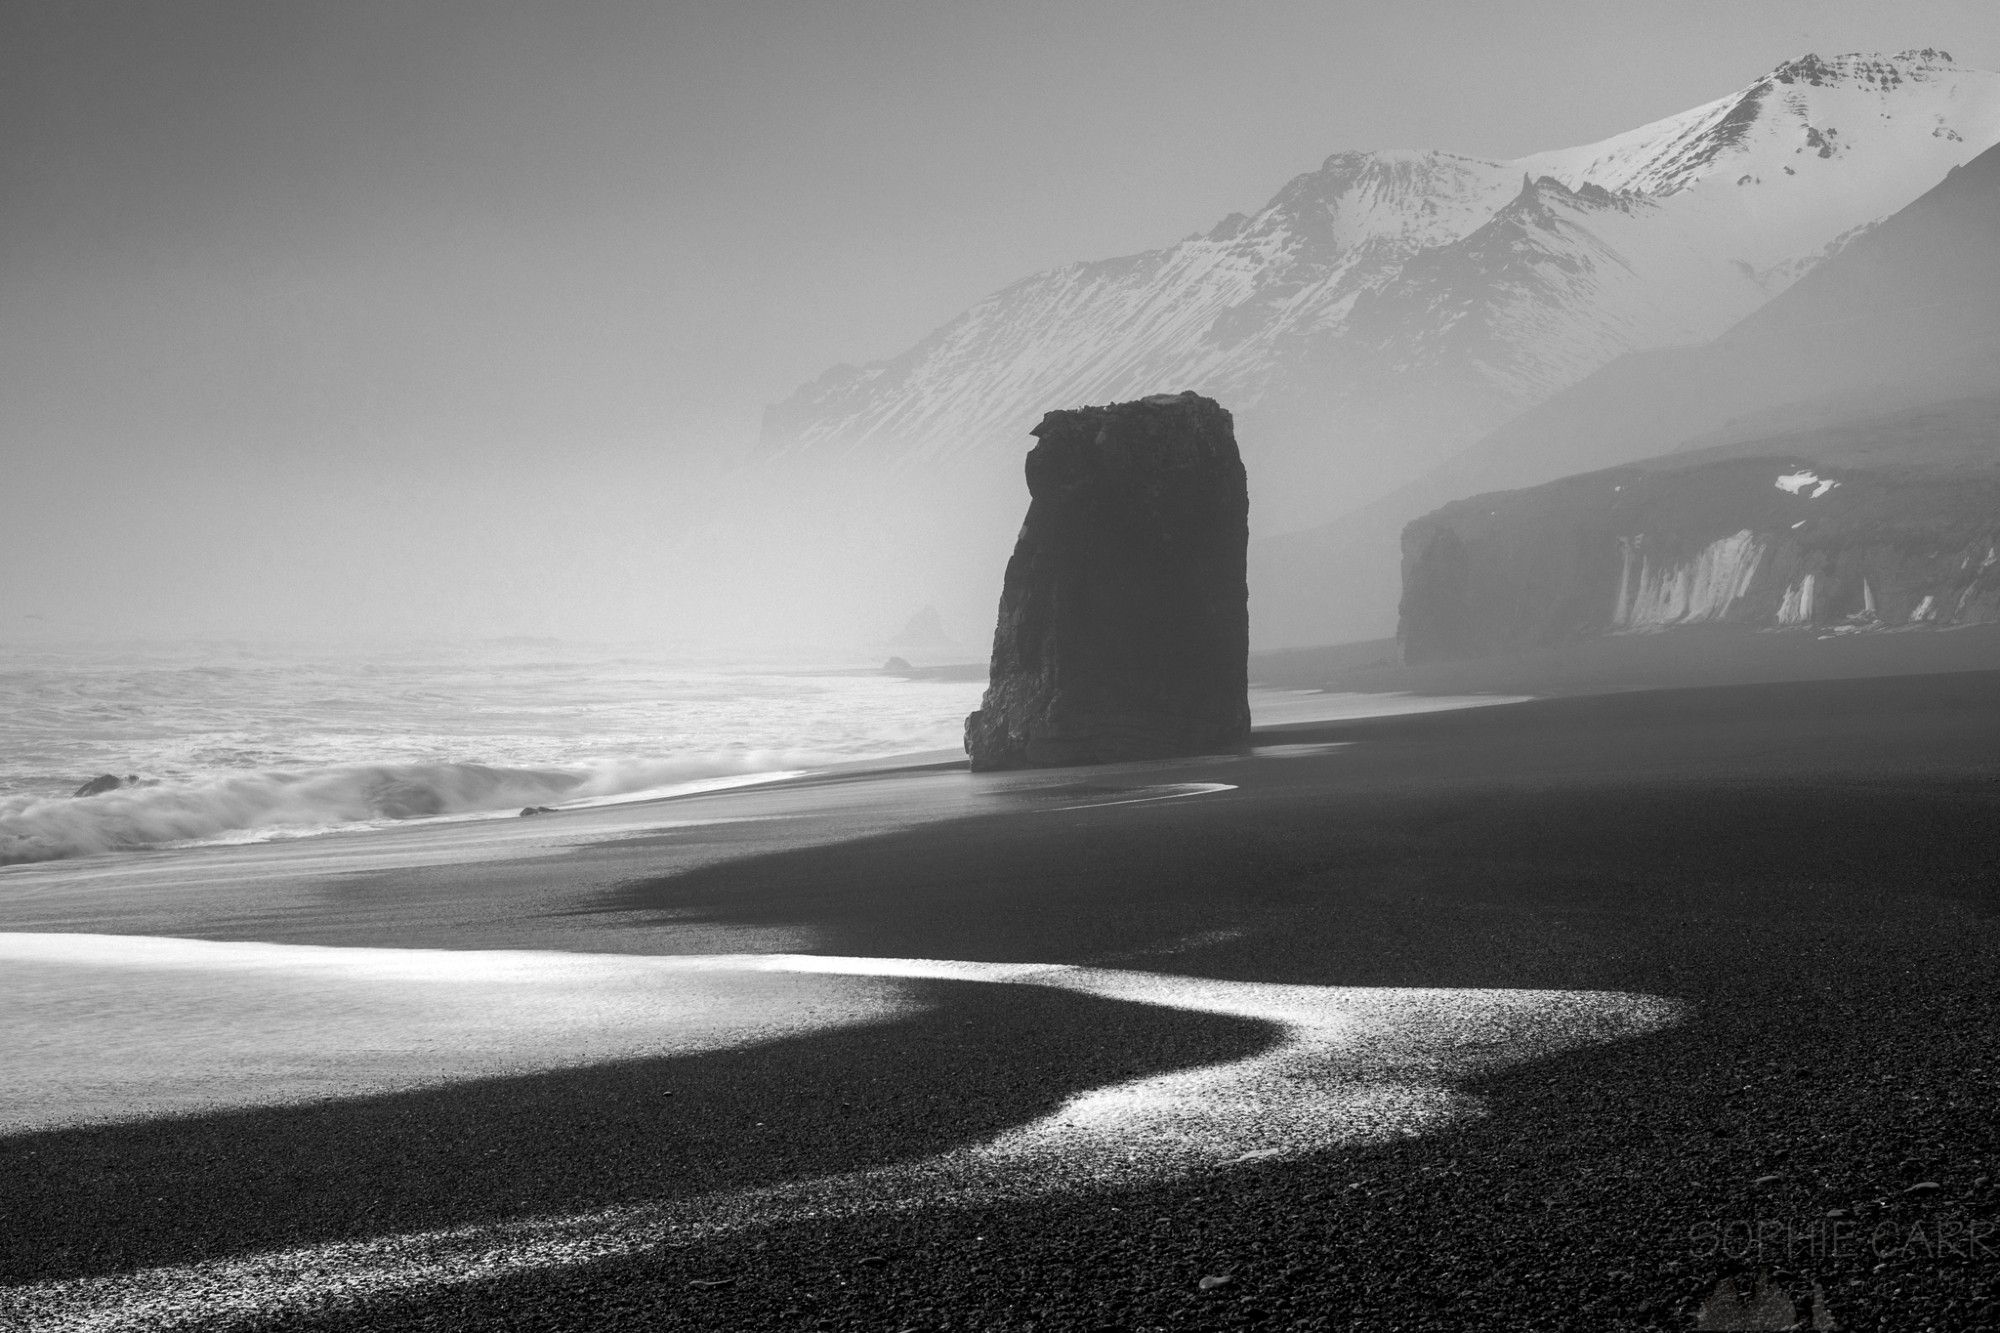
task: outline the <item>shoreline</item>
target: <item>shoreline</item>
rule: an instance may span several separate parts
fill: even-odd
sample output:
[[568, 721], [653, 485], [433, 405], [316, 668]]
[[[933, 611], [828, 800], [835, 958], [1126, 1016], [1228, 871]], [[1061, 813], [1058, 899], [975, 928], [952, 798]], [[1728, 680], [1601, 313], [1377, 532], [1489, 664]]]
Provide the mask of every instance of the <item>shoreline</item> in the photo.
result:
[[1683, 1008], [1666, 1028], [1560, 1049], [1519, 1044], [1441, 1077], [1462, 1112], [1423, 1126], [1145, 1180], [1092, 1176], [1052, 1191], [966, 1193], [872, 1211], [795, 1190], [851, 1172], [923, 1173], [1110, 1088], [1232, 1068], [1275, 1048], [1271, 1024], [1142, 998], [915, 974], [895, 984], [909, 1007], [872, 1021], [710, 1051], [494, 1076], [400, 1092], [0, 1138], [17, 1191], [1, 1240], [0, 1305], [59, 1290], [80, 1301], [174, 1288], [185, 1265], [450, 1232], [476, 1249], [518, 1229], [634, 1208], [687, 1226], [605, 1250], [573, 1228], [540, 1266], [291, 1301], [271, 1274], [240, 1285], [245, 1321], [346, 1332], [426, 1326], [760, 1328], [1345, 1326], [1683, 1328], [1724, 1279], [1769, 1268], [1795, 1301], [1817, 1283], [1840, 1326], [1965, 1326], [1990, 1298], [1991, 1262], [1923, 1252], [1748, 1254], [1704, 1242], [1744, 1219], [1774, 1218], [1801, 1234], [1839, 1210], [1873, 1228], [1968, 1226], [1996, 1216], [2000, 1130], [1966, 1112], [2000, 1090], [2000, 672], [1631, 693], [1264, 729], [1264, 755], [1005, 776], [915, 770], [685, 798], [694, 820], [495, 860], [350, 865], [313, 876], [247, 856], [237, 880], [133, 872], [0, 899], [0, 932], [55, 930], [393, 949], [542, 950], [633, 958], [718, 954], [1076, 968], [1304, 995], [1358, 988], [1464, 997], [1487, 993], [1656, 996]]
[[[816, 765], [695, 778], [650, 789], [570, 799], [547, 795], [533, 804], [540, 817], [622, 807], [640, 808], [753, 786], [800, 785], [918, 769], [946, 769], [966, 763], [959, 748], [899, 752]], [[521, 816], [523, 807], [510, 802], [488, 808], [409, 818], [383, 818], [319, 827], [249, 825], [191, 839], [154, 842], [88, 853], [0, 864], [0, 887], [11, 873], [38, 866], [93, 864], [109, 859], [193, 852], [236, 846], [264, 846], [395, 833], [430, 827], [488, 823]], [[1266, 727], [1301, 720], [1331, 720], [1338, 717], [1481, 706], [1516, 701], [1519, 696], [1430, 697], [1399, 692], [1330, 694], [1324, 690], [1253, 689], [1253, 715], [1267, 713]], [[163, 796], [186, 788], [168, 787]]]

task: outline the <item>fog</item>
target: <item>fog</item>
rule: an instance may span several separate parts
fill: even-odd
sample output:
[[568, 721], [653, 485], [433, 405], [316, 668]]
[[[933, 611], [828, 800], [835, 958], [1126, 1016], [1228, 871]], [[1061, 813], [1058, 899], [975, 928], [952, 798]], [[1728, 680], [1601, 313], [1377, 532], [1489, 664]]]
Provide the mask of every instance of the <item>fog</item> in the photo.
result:
[[1504, 157], [1615, 132], [1713, 96], [1800, 51], [1887, 48], [1950, 37], [1963, 64], [2000, 64], [2000, 17], [1967, 5], [1617, 6], [1548, 3], [1494, 11], [1364, 4], [783, 5], [340, 3], [11, 6], [0, 25], [0, 168], [8, 179], [0, 259], [0, 639], [155, 637], [325, 638], [540, 634], [869, 654], [927, 603], [977, 656], [1025, 495], [1016, 454], [930, 474], [831, 457], [801, 468], [758, 457], [760, 411], [831, 365], [893, 354], [987, 293], [1039, 268], [1162, 245], [1260, 202], [1336, 148], [1419, 145]]

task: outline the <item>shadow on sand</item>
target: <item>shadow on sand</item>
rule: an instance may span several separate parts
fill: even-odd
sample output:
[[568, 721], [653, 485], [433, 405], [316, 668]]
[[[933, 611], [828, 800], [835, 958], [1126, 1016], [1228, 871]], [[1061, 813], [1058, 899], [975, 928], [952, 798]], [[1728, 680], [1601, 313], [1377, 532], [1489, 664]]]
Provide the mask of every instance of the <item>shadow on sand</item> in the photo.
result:
[[1265, 1047], [1275, 1031], [1265, 1024], [1023, 986], [925, 981], [909, 983], [923, 1010], [909, 1017], [725, 1051], [488, 1080], [378, 1097], [23, 1135], [0, 1140], [0, 1174], [8, 1186], [0, 1221], [0, 1281], [19, 1282], [113, 1272], [291, 1245], [682, 1198], [912, 1160], [984, 1140], [1049, 1112], [1072, 1094], [1122, 1078], [1241, 1058]]

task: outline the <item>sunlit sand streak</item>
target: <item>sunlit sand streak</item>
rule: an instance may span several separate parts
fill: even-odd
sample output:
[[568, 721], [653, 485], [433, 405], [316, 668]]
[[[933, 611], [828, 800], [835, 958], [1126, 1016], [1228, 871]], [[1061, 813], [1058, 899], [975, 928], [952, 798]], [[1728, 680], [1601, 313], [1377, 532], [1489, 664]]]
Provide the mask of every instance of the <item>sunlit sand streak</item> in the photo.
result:
[[1126, 1081], [1073, 1096], [1053, 1113], [987, 1142], [911, 1164], [667, 1203], [321, 1245], [235, 1259], [19, 1288], [0, 1296], [33, 1329], [93, 1331], [228, 1326], [253, 1319], [626, 1255], [766, 1224], [1034, 1195], [1089, 1186], [1122, 1186], [1416, 1133], [1477, 1106], [1448, 1085], [1482, 1067], [1651, 1031], [1674, 1020], [1679, 1006], [1654, 996], [1598, 992], [1353, 988], [1228, 981], [1075, 966], [787, 955], [729, 955], [657, 960], [679, 970], [811, 973], [1046, 986], [1109, 999], [1261, 1020], [1278, 1026], [1278, 1041], [1244, 1060]]
[[1169, 784], [1134, 788], [1128, 794], [1112, 798], [1071, 805], [1056, 807], [1057, 811], [1068, 811], [1169, 800], [1236, 790], [1236, 785], [1210, 782]]

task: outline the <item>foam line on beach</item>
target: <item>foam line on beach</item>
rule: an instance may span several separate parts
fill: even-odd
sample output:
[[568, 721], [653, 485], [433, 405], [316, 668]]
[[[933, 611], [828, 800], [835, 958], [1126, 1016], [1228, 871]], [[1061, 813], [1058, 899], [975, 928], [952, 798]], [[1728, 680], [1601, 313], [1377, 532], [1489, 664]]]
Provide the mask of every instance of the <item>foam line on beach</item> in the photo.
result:
[[1253, 726], [1260, 728], [1478, 708], [1529, 701], [1533, 696], [1492, 694], [1466, 695], [1421, 695], [1406, 693], [1358, 693], [1303, 689], [1254, 688], [1249, 692]]
[[1162, 784], [1131, 789], [1130, 793], [1114, 798], [1058, 807], [1059, 812], [1161, 801], [1238, 790], [1234, 783], [1195, 783]]
[[1483, 1069], [1593, 1043], [1636, 1037], [1676, 1021], [1679, 1005], [1658, 997], [1625, 993], [1344, 987], [1234, 981], [1071, 965], [767, 954], [650, 959], [680, 974], [791, 974], [866, 980], [935, 980], [1052, 987], [1103, 998], [1272, 1023], [1278, 1039], [1247, 1059], [1118, 1082], [1073, 1096], [1054, 1112], [986, 1142], [908, 1164], [701, 1198], [311, 1246], [226, 1260], [30, 1286], [0, 1293], [0, 1304], [32, 1328], [78, 1333], [241, 1325], [308, 1308], [319, 1309], [631, 1254], [749, 1228], [804, 1219], [1022, 1198], [1077, 1188], [1126, 1185], [1244, 1166], [1419, 1133], [1479, 1108], [1457, 1085]]
[[[531, 806], [573, 811], [632, 805], [824, 775], [896, 770], [961, 759], [961, 750], [899, 750], [885, 741], [882, 748], [724, 748], [663, 758], [562, 757], [540, 765], [390, 759], [243, 769], [168, 768], [166, 777], [125, 785], [82, 799], [43, 790], [0, 794], [0, 868], [126, 854], [295, 840], [447, 823], [504, 820]], [[1254, 725], [1261, 727], [1474, 707], [1517, 701], [1514, 696], [1365, 695], [1257, 688], [1248, 693]]]
[[0, 865], [28, 864], [147, 849], [229, 845], [417, 824], [512, 816], [525, 807], [591, 808], [612, 803], [656, 800], [795, 778], [824, 761], [822, 757], [792, 752], [729, 752], [656, 761], [610, 760], [564, 767], [523, 768], [470, 763], [364, 763], [300, 769], [235, 772], [117, 787], [85, 798], [24, 794], [0, 796]]

